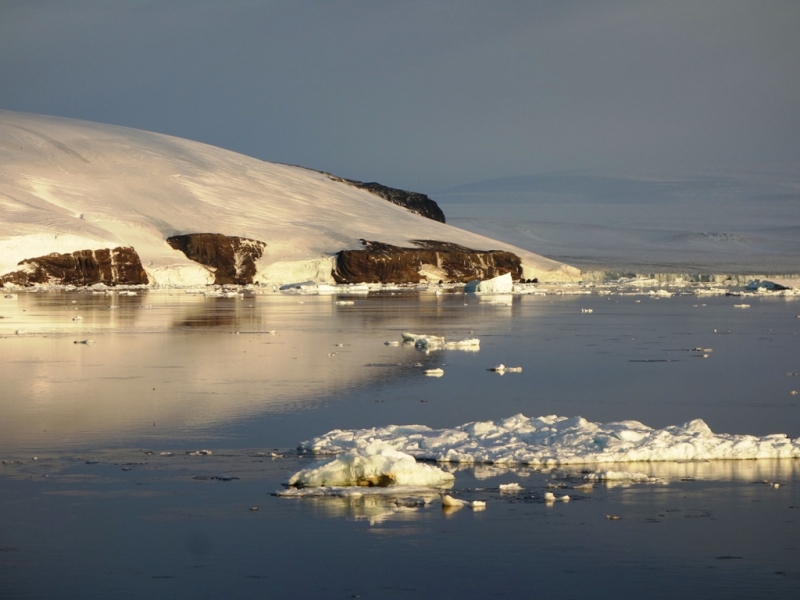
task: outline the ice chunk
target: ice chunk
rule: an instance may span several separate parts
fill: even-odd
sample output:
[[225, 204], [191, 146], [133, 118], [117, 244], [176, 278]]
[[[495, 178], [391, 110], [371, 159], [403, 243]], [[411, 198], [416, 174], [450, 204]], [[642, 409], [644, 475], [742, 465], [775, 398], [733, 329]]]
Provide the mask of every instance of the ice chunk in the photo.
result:
[[510, 273], [505, 274], [491, 279], [481, 281], [477, 280], [470, 281], [465, 287], [465, 292], [478, 293], [487, 293], [491, 294], [504, 293], [509, 293], [513, 292], [513, 281]]
[[378, 486], [401, 485], [438, 486], [453, 482], [454, 476], [435, 466], [419, 463], [409, 454], [395, 450], [391, 445], [380, 441], [374, 441], [339, 456], [329, 462], [319, 463], [292, 475], [287, 483], [294, 487], [342, 486]]
[[449, 495], [442, 495], [442, 507], [463, 507], [466, 503], [464, 500], [456, 499]]
[[515, 493], [524, 490], [518, 483], [514, 482], [507, 484], [500, 484], [499, 487], [500, 492], [505, 493]]
[[502, 375], [507, 372], [512, 373], [517, 373], [522, 372], [522, 367], [507, 367], [502, 363], [496, 366], [489, 369], [491, 371], [496, 372]]
[[435, 368], [433, 369], [426, 369], [423, 373], [427, 376], [440, 377], [444, 375], [444, 373], [443, 369], [439, 368]]
[[633, 472], [608, 470], [606, 471], [598, 472], [587, 474], [582, 478], [586, 481], [620, 481], [643, 482], [653, 483], [657, 481], [657, 478], [641, 472]]
[[484, 510], [486, 507], [486, 502], [480, 500], [468, 501], [457, 499], [445, 494], [446, 495], [442, 495], [442, 505], [443, 509], [458, 509], [467, 506], [475, 510]]
[[447, 349], [451, 349], [472, 350], [476, 351], [479, 350], [480, 340], [476, 338], [471, 338], [458, 341], [450, 342], [446, 342], [443, 346]]

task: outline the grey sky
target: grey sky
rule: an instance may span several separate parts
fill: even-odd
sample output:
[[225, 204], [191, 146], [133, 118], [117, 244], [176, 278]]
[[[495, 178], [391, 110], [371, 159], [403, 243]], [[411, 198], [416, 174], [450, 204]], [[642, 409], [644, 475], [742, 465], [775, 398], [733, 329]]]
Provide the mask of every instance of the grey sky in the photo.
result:
[[73, 117], [148, 129], [202, 141], [273, 161], [299, 164], [351, 177], [427, 192], [480, 180], [555, 171], [585, 171], [636, 174], [698, 173], [723, 169], [798, 171], [800, 151], [800, 1], [703, 0], [570, 2], [566, 0], [334, 2], [227, 0], [0, 0], [0, 108]]

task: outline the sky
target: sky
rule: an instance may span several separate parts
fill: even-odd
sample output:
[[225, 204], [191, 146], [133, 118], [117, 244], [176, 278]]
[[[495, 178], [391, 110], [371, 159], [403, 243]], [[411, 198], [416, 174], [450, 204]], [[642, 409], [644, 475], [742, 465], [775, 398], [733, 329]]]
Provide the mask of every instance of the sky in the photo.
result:
[[0, 0], [0, 108], [104, 122], [161, 132], [212, 144], [270, 161], [302, 165], [347, 177], [430, 193], [482, 180], [559, 172], [659, 177], [717, 172], [800, 172], [800, 3], [796, 0], [606, 0], [602, 2], [553, 0], [396, 0], [391, 2], [275, 0]]

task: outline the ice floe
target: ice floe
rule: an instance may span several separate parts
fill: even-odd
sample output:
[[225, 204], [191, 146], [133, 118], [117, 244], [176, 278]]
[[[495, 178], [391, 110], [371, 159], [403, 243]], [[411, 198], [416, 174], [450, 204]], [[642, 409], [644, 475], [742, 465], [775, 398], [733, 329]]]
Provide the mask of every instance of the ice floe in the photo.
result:
[[[404, 343], [412, 343], [418, 348], [424, 350], [438, 350], [442, 349], [471, 351], [475, 352], [480, 350], [480, 340], [476, 338], [472, 338], [461, 340], [448, 342], [444, 336], [438, 336], [426, 334], [418, 334], [409, 332], [405, 332], [401, 334]], [[394, 345], [387, 341], [386, 345]]]
[[370, 441], [353, 448], [330, 461], [318, 463], [291, 476], [287, 482], [289, 486], [302, 487], [341, 486], [379, 486], [402, 485], [428, 486], [435, 487], [453, 483], [454, 476], [433, 465], [418, 463], [414, 457], [407, 453], [396, 450], [390, 444], [379, 441]]
[[440, 377], [444, 375], [444, 373], [443, 369], [439, 368], [434, 368], [432, 369], [426, 369], [423, 373], [427, 376], [437, 377]]
[[639, 482], [645, 482], [652, 483], [658, 481], [657, 478], [641, 472], [635, 472], [608, 470], [606, 471], [591, 473], [584, 475], [583, 479], [590, 482], [595, 481], [616, 481]]
[[531, 418], [520, 415], [495, 421], [473, 422], [450, 429], [432, 429], [423, 425], [389, 426], [358, 430], [336, 430], [300, 444], [300, 451], [333, 454], [353, 451], [376, 441], [382, 441], [399, 451], [422, 459], [456, 463], [492, 463], [510, 465], [550, 466], [572, 464], [597, 464], [654, 461], [693, 461], [786, 458], [800, 458], [800, 438], [791, 440], [784, 433], [759, 437], [748, 435], [716, 434], [700, 419], [662, 429], [654, 429], [636, 421], [597, 423], [578, 417], [546, 416]]
[[519, 483], [513, 482], [514, 483], [502, 484], [499, 485], [499, 491], [502, 493], [515, 493], [519, 492], [523, 490], [522, 486], [519, 485]]
[[497, 373], [502, 375], [506, 373], [518, 373], [522, 372], [522, 367], [507, 367], [501, 363], [489, 369], [489, 370]]

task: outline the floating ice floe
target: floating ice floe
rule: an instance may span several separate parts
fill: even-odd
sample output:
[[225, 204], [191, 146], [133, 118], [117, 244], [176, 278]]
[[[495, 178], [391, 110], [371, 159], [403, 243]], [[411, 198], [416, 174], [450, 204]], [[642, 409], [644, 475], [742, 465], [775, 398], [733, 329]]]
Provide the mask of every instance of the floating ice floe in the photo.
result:
[[468, 501], [454, 498], [450, 495], [444, 494], [441, 499], [442, 501], [442, 507], [445, 509], [455, 509], [465, 507], [469, 507], [475, 510], [482, 510], [486, 508], [486, 502], [478, 500], [472, 501]]
[[443, 336], [437, 336], [426, 334], [418, 334], [407, 332], [403, 332], [401, 336], [404, 342], [410, 342], [417, 346], [426, 346], [431, 345], [444, 344], [446, 340]]
[[289, 478], [287, 485], [298, 487], [341, 486], [375, 486], [408, 485], [437, 487], [450, 484], [454, 481], [454, 476], [435, 466], [419, 463], [410, 454], [396, 450], [389, 444], [379, 441], [371, 441], [359, 445], [328, 462], [321, 462], [296, 473]]
[[522, 372], [522, 367], [507, 367], [502, 363], [496, 366], [489, 369], [491, 371], [496, 372], [501, 375], [508, 373], [518, 373]]
[[734, 308], [736, 308], [743, 309], [750, 308], [750, 304], [733, 304]]
[[658, 478], [649, 475], [641, 472], [633, 472], [608, 470], [606, 471], [592, 473], [584, 475], [583, 479], [590, 482], [597, 481], [618, 481], [641, 482], [653, 483], [658, 481]]
[[444, 373], [443, 369], [439, 368], [435, 368], [433, 369], [426, 369], [423, 373], [427, 376], [437, 377], [440, 377], [444, 375]]
[[510, 465], [517, 464], [543, 466], [651, 461], [695, 461], [778, 458], [800, 458], [800, 438], [793, 440], [781, 433], [759, 437], [747, 435], [714, 434], [703, 420], [697, 419], [681, 425], [655, 429], [633, 420], [607, 423], [594, 423], [580, 417], [547, 416], [530, 418], [520, 415], [496, 421], [472, 422], [450, 429], [432, 429], [423, 425], [392, 426], [358, 430], [335, 430], [301, 444], [299, 450], [317, 453], [342, 453], [364, 446], [369, 442], [381, 440], [397, 450], [422, 459], [456, 463], [490, 463]]
[[[480, 347], [480, 340], [476, 338], [447, 342], [445, 336], [437, 336], [426, 334], [418, 334], [407, 332], [401, 334], [404, 343], [414, 343], [415, 347], [427, 350], [437, 350], [442, 349], [472, 351], [479, 351]], [[388, 342], [387, 345], [395, 345]]]
[[555, 496], [552, 492], [546, 492], [544, 495], [544, 499], [545, 503], [551, 504], [557, 501], [565, 502], [569, 502], [571, 500], [569, 495], [564, 495], [559, 497]]
[[581, 313], [585, 314], [589, 314], [593, 313], [593, 309], [589, 308], [582, 308], [581, 311]]
[[502, 493], [515, 493], [519, 492], [523, 490], [522, 486], [515, 482], [511, 483], [505, 484], [499, 484], [499, 491]]

